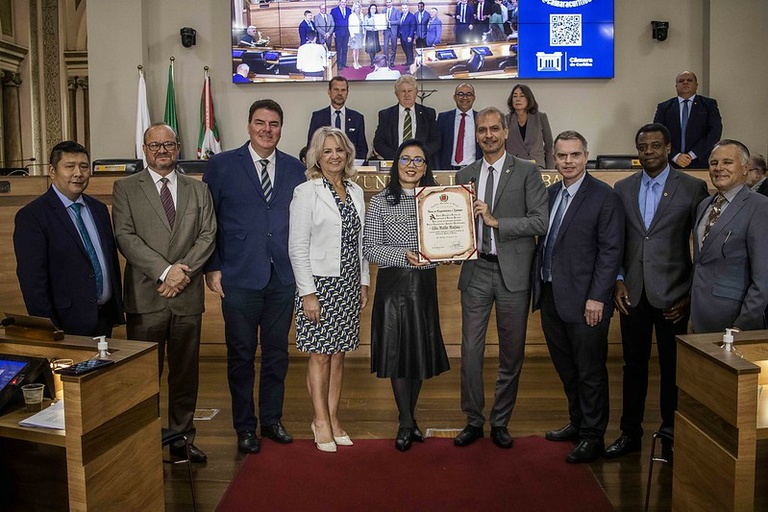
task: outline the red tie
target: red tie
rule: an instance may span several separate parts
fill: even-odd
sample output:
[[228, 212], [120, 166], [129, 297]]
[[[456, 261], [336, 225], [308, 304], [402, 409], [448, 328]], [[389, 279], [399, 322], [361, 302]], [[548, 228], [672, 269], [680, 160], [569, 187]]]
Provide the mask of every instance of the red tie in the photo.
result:
[[465, 133], [466, 117], [467, 113], [461, 113], [461, 118], [457, 138], [456, 144], [455, 159], [457, 165], [461, 165], [462, 160], [463, 162], [464, 154], [463, 149]]

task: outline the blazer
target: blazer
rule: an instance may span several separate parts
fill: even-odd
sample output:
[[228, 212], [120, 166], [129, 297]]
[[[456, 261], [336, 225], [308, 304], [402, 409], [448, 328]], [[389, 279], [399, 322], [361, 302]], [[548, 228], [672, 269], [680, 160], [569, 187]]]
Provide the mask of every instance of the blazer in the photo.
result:
[[276, 149], [276, 171], [271, 200], [266, 202], [258, 173], [253, 162], [247, 143], [239, 148], [214, 155], [210, 158], [203, 180], [209, 186], [216, 214], [218, 228], [215, 248], [205, 268], [206, 272], [218, 270], [222, 272], [222, 287], [230, 286], [255, 290], [261, 290], [267, 285], [271, 274], [270, 265], [274, 266], [280, 281], [284, 286], [295, 283], [288, 255], [288, 235], [289, 207], [295, 186], [306, 181], [304, 165], [297, 159]]
[[[583, 324], [586, 300], [595, 300], [603, 303], [603, 319], [611, 318], [614, 309], [613, 290], [621, 262], [624, 243], [624, 212], [619, 197], [610, 186], [586, 173], [582, 183], [564, 215], [553, 250], [552, 261], [552, 288], [557, 314], [564, 322]], [[541, 236], [538, 241], [536, 257], [533, 274], [533, 311], [541, 307], [541, 273], [544, 257], [545, 237]], [[553, 206], [563, 187], [561, 180], [548, 188], [549, 210], [554, 215]]]
[[[112, 212], [115, 230], [115, 237], [120, 251], [126, 259], [124, 279], [124, 301], [126, 312], [140, 314], [162, 311], [167, 307], [175, 315], [196, 315], [204, 312], [204, 300], [203, 267], [214, 249], [216, 229], [216, 218], [210, 193], [206, 184], [177, 172], [176, 220], [171, 228], [160, 199], [160, 195], [149, 171], [145, 168], [141, 172], [114, 182]], [[191, 281], [183, 291], [173, 298], [164, 298], [157, 293], [158, 279], [167, 267], [176, 263], [184, 263], [192, 269], [189, 275]]]
[[[324, 186], [323, 180], [318, 178], [311, 180], [296, 187], [290, 209], [289, 256], [296, 281], [297, 292], [300, 297], [317, 292], [313, 276], [329, 276], [340, 277], [341, 270], [342, 219], [337, 205], [330, 190]], [[363, 258], [363, 230], [365, 214], [365, 203], [363, 189], [351, 181], [348, 190], [357, 211], [361, 227], [358, 238], [358, 245], [361, 285], [370, 285], [368, 262]]]
[[533, 160], [540, 168], [549, 169], [554, 169], [553, 145], [553, 138], [547, 115], [540, 111], [536, 113], [529, 113], [527, 118], [525, 139], [522, 138], [514, 113], [508, 114], [509, 134], [506, 143], [506, 152], [525, 160]]
[[[391, 34], [392, 38], [397, 39], [399, 30], [399, 26], [402, 13], [401, 9], [396, 8], [392, 6], [392, 10], [388, 17], [388, 28], [384, 32], [388, 32]], [[387, 9], [385, 6], [382, 12], [386, 15]]]
[[402, 11], [401, 10], [400, 17], [399, 35], [401, 42], [410, 38], [412, 43], [415, 37], [416, 33], [416, 19], [413, 13], [407, 12], [403, 21]]
[[[415, 20], [416, 26], [416, 30], [415, 37], [425, 39], [427, 35], [427, 31], [428, 23], [430, 18], [430, 14], [426, 10], [421, 13], [417, 12], [413, 14]], [[421, 20], [419, 20], [419, 14], [423, 15], [422, 16]]]
[[345, 15], [342, 16], [341, 8], [338, 6], [331, 9], [330, 14], [333, 18], [334, 22], [334, 35], [337, 37], [349, 37], [349, 19], [352, 13], [351, 8], [345, 6]]
[[[722, 133], [722, 122], [716, 99], [696, 95], [690, 109], [686, 133], [686, 145], [687, 151], [693, 151], [697, 156], [687, 168], [693, 169], [707, 169], [710, 154], [715, 144], [720, 140]], [[665, 125], [670, 130], [672, 149], [669, 162], [678, 167], [672, 162], [672, 158], [681, 152], [681, 137], [680, 108], [677, 96], [658, 104], [653, 122]]]
[[[393, 159], [399, 145], [398, 125], [399, 119], [399, 104], [378, 111], [378, 124], [375, 134], [373, 144], [375, 152], [387, 161]], [[427, 158], [435, 157], [440, 148], [440, 136], [436, 122], [436, 113], [434, 109], [417, 104], [412, 109], [416, 119], [416, 132], [415, 137], [426, 145], [428, 152]]]
[[[356, 158], [366, 160], [368, 153], [368, 147], [365, 128], [364, 116], [360, 113], [347, 107], [345, 109], [346, 114], [344, 130], [355, 148]], [[310, 122], [307, 139], [307, 146], [310, 143], [312, 136], [318, 128], [326, 126], [333, 126], [333, 111], [332, 107], [327, 107], [313, 112]]]
[[617, 182], [614, 187], [621, 200], [625, 215], [625, 241], [622, 271], [625, 285], [628, 291], [630, 304], [638, 305], [644, 290], [650, 305], [658, 309], [667, 309], [689, 294], [692, 275], [690, 243], [697, 207], [708, 195], [706, 182], [671, 168], [662, 195], [650, 227], [646, 230], [639, 204], [639, 197], [643, 170]]
[[[307, 42], [307, 35], [310, 30], [315, 30], [314, 21], [312, 27], [308, 24], [306, 20], [302, 20], [298, 27], [300, 42], [299, 44], [301, 45]], [[322, 45], [322, 40], [318, 42]], [[322, 21], [322, 15], [321, 18]]]
[[[437, 157], [435, 168], [443, 170], [452, 169], [452, 162], [454, 147], [454, 141], [456, 137], [454, 131], [456, 115], [456, 109], [452, 109], [438, 114], [437, 121], [438, 130], [441, 135], [441, 141], [440, 150]], [[475, 141], [475, 159], [482, 157], [482, 151], [473, 134], [469, 134]], [[472, 110], [472, 115], [476, 120], [477, 111]]]
[[474, 24], [474, 12], [473, 5], [469, 3], [466, 4], [465, 14], [465, 18], [463, 24], [460, 19], [461, 7], [461, 3], [457, 3], [456, 7], [455, 16], [455, 21], [454, 30], [457, 34], [462, 31], [469, 31], [469, 25]]
[[[13, 238], [17, 266], [16, 271], [23, 298], [28, 314], [51, 319], [54, 324], [68, 334], [93, 336], [98, 323], [98, 300], [93, 268], [78, 230], [52, 186], [48, 191], [25, 206], [16, 214]], [[103, 203], [83, 193], [83, 199], [95, 222], [105, 259], [106, 271], [104, 279], [109, 281], [112, 291], [112, 299], [116, 306], [112, 321], [115, 325], [124, 323], [119, 263], [108, 210]]]
[[[548, 197], [539, 168], [535, 165], [507, 154], [503, 168], [499, 172], [498, 182], [492, 214], [500, 222], [495, 234], [497, 253], [502, 276], [506, 288], [512, 292], [530, 290], [531, 270], [536, 247], [535, 236], [546, 234], [548, 226]], [[456, 173], [456, 184], [465, 184], [478, 181], [483, 160], [479, 159]], [[458, 285], [459, 290], [465, 290], [471, 281], [476, 261], [467, 261], [462, 264]]]
[[756, 191], [756, 192], [765, 196], [768, 196], [768, 179], [766, 179], [760, 186]]
[[426, 42], [427, 46], [434, 46], [441, 43], [442, 28], [442, 24], [441, 20], [437, 16], [435, 18], [428, 22], [426, 36]]
[[315, 25], [318, 36], [317, 42], [321, 44], [327, 42], [332, 35], [335, 28], [334, 18], [330, 14], [326, 14], [326, 20], [323, 19], [322, 13], [319, 13], [314, 16], [313, 20]]
[[[694, 268], [691, 295], [691, 314], [693, 333], [721, 332], [726, 328], [736, 326], [743, 330], [766, 329], [765, 311], [768, 304], [768, 239], [766, 235], [765, 220], [768, 216], [768, 198], [751, 191], [745, 185], [723, 212], [700, 248], [699, 231], [694, 226]], [[699, 223], [715, 195], [703, 200], [698, 208], [695, 226]]]

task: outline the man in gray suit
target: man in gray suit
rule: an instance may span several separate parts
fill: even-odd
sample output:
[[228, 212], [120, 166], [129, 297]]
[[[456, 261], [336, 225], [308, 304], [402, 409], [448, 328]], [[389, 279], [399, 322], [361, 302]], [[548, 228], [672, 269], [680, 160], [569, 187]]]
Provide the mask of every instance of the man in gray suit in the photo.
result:
[[[172, 127], [156, 122], [145, 131], [143, 149], [148, 166], [145, 170], [115, 182], [113, 193], [113, 218], [118, 248], [126, 259], [124, 283], [124, 302], [127, 315], [127, 335], [129, 339], [158, 342], [159, 368], [162, 375], [165, 352], [168, 357], [169, 429], [194, 434], [193, 419], [198, 392], [199, 354], [202, 314], [204, 310], [204, 291], [202, 267], [214, 250], [216, 222], [212, 199], [207, 184], [175, 172], [180, 145]], [[189, 445], [192, 462], [204, 463], [208, 457], [193, 444]], [[171, 446], [171, 455], [186, 457], [184, 444]]]
[[320, 12], [316, 15], [315, 15], [313, 19], [317, 34], [317, 43], [324, 45], [326, 49], [330, 49], [331, 44], [335, 27], [335, 23], [333, 17], [327, 13], [326, 2], [321, 2], [318, 7]]
[[710, 156], [709, 170], [710, 178], [718, 192], [699, 205], [694, 230], [694, 269], [691, 296], [691, 313], [692, 325], [694, 333], [719, 332], [732, 327], [742, 330], [766, 329], [765, 311], [768, 304], [768, 239], [765, 235], [768, 230], [768, 198], [752, 191], [745, 185], [750, 154], [746, 146], [736, 140], [724, 139], [716, 144]]
[[477, 219], [479, 259], [462, 264], [458, 287], [461, 291], [462, 325], [461, 407], [467, 417], [467, 425], [453, 442], [458, 446], [466, 446], [483, 436], [484, 414], [483, 364], [486, 334], [491, 311], [495, 302], [499, 345], [499, 369], [493, 405], [490, 412], [491, 438], [498, 447], [509, 448], [513, 445], [507, 428], [516, 399], [520, 373], [523, 361], [531, 283], [531, 270], [536, 246], [535, 235], [545, 235], [548, 225], [548, 196], [537, 165], [510, 156], [505, 150], [508, 128], [504, 114], [496, 108], [490, 107], [478, 112], [475, 122], [476, 138], [483, 153], [482, 157], [457, 173], [455, 181], [459, 184], [475, 183], [477, 194], [473, 209]]
[[[620, 315], [623, 355], [623, 411], [620, 423], [622, 434], [605, 452], [605, 457], [614, 458], [640, 450], [653, 334], [655, 330], [660, 371], [660, 388], [661, 430], [672, 434], [677, 403], [676, 370], [676, 335], [687, 333], [690, 305], [690, 288], [692, 268], [690, 246], [691, 233], [697, 205], [708, 196], [706, 182], [672, 168], [667, 161], [672, 150], [670, 132], [664, 125], [655, 123], [642, 126], [636, 134], [635, 143], [643, 170], [616, 183], [614, 187], [622, 202], [625, 214], [625, 248], [621, 274], [617, 279], [613, 298]], [[672, 449], [671, 442], [662, 437], [662, 453], [668, 460]]]
[[394, 7], [393, 0], [387, 0], [384, 11], [387, 21], [387, 27], [383, 32], [383, 53], [386, 58], [389, 67], [394, 66], [397, 47], [397, 41], [399, 33], [399, 27], [401, 16], [401, 11]]

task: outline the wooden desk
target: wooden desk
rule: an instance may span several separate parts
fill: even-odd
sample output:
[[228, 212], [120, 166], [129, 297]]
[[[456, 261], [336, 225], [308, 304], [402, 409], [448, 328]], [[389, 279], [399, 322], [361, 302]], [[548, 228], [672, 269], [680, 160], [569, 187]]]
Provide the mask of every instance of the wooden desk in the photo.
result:
[[[164, 510], [164, 500], [160, 421], [159, 414], [159, 386], [156, 343], [110, 339], [109, 345], [115, 365], [78, 377], [62, 376], [66, 431], [26, 428], [18, 425], [18, 421], [30, 415], [20, 410], [0, 417], [0, 437], [65, 448], [69, 507], [71, 511], [139, 510], [144, 511]], [[21, 341], [0, 335], [0, 353], [24, 355], [50, 358], [71, 358], [77, 362], [91, 358], [96, 353], [94, 340], [86, 337], [68, 336], [60, 342]]]

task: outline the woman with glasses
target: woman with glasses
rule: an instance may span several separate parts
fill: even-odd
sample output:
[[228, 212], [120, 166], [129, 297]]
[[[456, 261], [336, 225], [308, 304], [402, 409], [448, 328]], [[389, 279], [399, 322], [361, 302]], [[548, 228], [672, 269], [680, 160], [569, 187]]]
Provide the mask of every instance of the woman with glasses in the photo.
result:
[[508, 99], [509, 114], [508, 119], [509, 133], [506, 143], [506, 150], [511, 154], [517, 157], [534, 162], [541, 168], [554, 169], [553, 146], [553, 138], [547, 115], [538, 109], [538, 105], [530, 88], [523, 84], [515, 84]]
[[336, 452], [337, 446], [348, 446], [354, 444], [341, 426], [338, 416], [345, 353], [359, 347], [360, 311], [367, 304], [369, 279], [368, 263], [362, 257], [362, 226], [365, 208], [363, 190], [351, 180], [355, 173], [353, 165], [355, 150], [350, 140], [339, 128], [321, 127], [312, 137], [307, 156], [307, 182], [296, 187], [290, 207], [289, 254], [296, 282], [296, 341], [298, 350], [309, 352], [307, 383], [315, 415], [310, 426], [318, 449], [324, 452]]
[[424, 437], [416, 422], [414, 415], [423, 380], [449, 370], [449, 364], [440, 329], [435, 264], [419, 262], [417, 254], [417, 233], [415, 195], [416, 186], [436, 185], [426, 158], [426, 149], [423, 143], [414, 138], [403, 142], [397, 149], [387, 188], [370, 200], [365, 220], [363, 252], [367, 260], [378, 265], [371, 331], [371, 370], [377, 377], [390, 379], [399, 414], [399, 425], [395, 445], [398, 450], [405, 451], [411, 447], [412, 441], [423, 442]]

